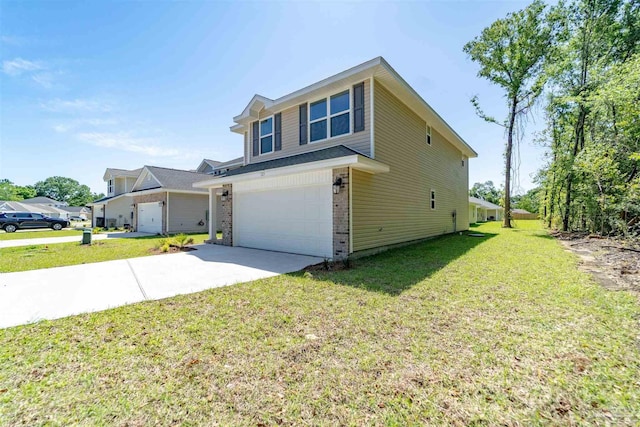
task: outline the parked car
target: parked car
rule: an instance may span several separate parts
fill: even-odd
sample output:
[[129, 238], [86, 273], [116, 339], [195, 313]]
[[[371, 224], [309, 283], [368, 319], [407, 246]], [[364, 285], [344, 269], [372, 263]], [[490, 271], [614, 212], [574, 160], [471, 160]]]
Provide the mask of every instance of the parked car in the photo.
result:
[[0, 213], [0, 228], [9, 233], [14, 232], [19, 229], [50, 228], [54, 230], [61, 230], [61, 229], [69, 226], [69, 222], [63, 219], [48, 217], [42, 214], [26, 212], [12, 212], [8, 213]]

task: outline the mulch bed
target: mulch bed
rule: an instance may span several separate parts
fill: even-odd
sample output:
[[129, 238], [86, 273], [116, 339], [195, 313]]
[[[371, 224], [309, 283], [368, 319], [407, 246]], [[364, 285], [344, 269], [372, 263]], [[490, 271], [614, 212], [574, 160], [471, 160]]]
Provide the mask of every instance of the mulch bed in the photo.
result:
[[605, 237], [582, 232], [555, 232], [550, 234], [559, 240], [569, 250], [577, 254], [581, 259], [581, 269], [592, 274], [599, 283], [610, 290], [628, 290], [640, 294], [640, 238], [627, 238]]
[[185, 252], [195, 251], [198, 249], [191, 247], [186, 247], [180, 248], [175, 246], [171, 246], [170, 245], [169, 250], [170, 251], [164, 252], [159, 248], [152, 248], [148, 251], [153, 254], [168, 254], [172, 253]]

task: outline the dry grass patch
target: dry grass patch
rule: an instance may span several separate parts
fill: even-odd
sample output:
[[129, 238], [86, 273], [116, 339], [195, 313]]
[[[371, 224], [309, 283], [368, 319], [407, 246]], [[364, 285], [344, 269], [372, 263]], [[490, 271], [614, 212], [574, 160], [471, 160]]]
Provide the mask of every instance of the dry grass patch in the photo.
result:
[[637, 332], [640, 310], [633, 295], [606, 291], [576, 269], [576, 259], [532, 223], [520, 222], [517, 230], [503, 230], [493, 223], [478, 227], [487, 237], [448, 236], [356, 261], [353, 269], [335, 272], [300, 273], [101, 312], [3, 330], [0, 338], [0, 396], [0, 423], [16, 425], [277, 425], [471, 425], [601, 424], [636, 425], [640, 419], [640, 355]]

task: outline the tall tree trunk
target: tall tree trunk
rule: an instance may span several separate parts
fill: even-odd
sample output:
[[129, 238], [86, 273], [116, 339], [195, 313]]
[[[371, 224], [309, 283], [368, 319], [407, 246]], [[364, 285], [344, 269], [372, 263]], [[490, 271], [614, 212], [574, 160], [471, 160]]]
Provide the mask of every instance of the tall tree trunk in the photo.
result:
[[[578, 117], [575, 128], [574, 135], [574, 143], [572, 151], [572, 157], [570, 163], [570, 168], [572, 167], [579, 150], [584, 147], [584, 133], [585, 121], [587, 113], [586, 109], [582, 103], [579, 108]], [[574, 175], [571, 168], [567, 176], [567, 190], [565, 200], [565, 209], [563, 221], [563, 231], [569, 231], [569, 225], [571, 209], [572, 194], [571, 192]]]
[[518, 100], [515, 95], [511, 100], [511, 108], [509, 120], [508, 130], [506, 151], [505, 155], [506, 157], [505, 178], [504, 211], [503, 227], [508, 228], [512, 228], [511, 221], [510, 194], [511, 180], [511, 167], [513, 143], [513, 136], [515, 124], [515, 119]]

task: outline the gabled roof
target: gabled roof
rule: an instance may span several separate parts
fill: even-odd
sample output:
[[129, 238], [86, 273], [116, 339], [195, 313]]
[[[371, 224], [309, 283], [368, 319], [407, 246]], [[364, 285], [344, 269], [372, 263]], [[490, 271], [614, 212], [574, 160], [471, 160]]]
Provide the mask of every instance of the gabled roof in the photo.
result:
[[214, 169], [222, 162], [208, 159], [203, 159], [198, 167], [197, 166], [196, 172], [200, 173], [208, 167], [211, 167], [209, 168]]
[[504, 208], [500, 206], [487, 201], [482, 199], [471, 196], [469, 196], [469, 203], [481, 206], [486, 209], [502, 209]]
[[33, 198], [21, 200], [20, 203], [35, 204], [45, 204], [64, 205], [65, 203], [66, 202], [62, 202], [43, 196], [38, 196]]
[[220, 162], [216, 169], [220, 169], [225, 168], [230, 166], [241, 165], [242, 165], [244, 161], [244, 157], [243, 156], [224, 162]]
[[[183, 170], [152, 166], [145, 166], [143, 169], [150, 174], [158, 183], [160, 188], [167, 190], [189, 191], [206, 192], [206, 190], [198, 188], [194, 188], [193, 185], [195, 183], [211, 177], [212, 175]], [[133, 193], [145, 190], [132, 190]]]
[[131, 170], [112, 168], [107, 168], [103, 176], [103, 180], [106, 181], [112, 177], [114, 178], [119, 177], [126, 177], [137, 178], [142, 170], [142, 168]]
[[62, 208], [51, 206], [47, 204], [29, 203], [24, 203], [24, 200], [19, 202], [13, 201], [0, 201], [0, 211], [6, 212], [11, 211], [27, 212], [40, 213], [46, 214], [53, 213], [57, 214], [66, 213], [66, 211]]
[[477, 157], [477, 154], [419, 94], [381, 57], [377, 57], [347, 70], [274, 100], [260, 95], [255, 95], [241, 114], [233, 118], [235, 124], [230, 129], [234, 132], [242, 134], [248, 129], [249, 123], [257, 119], [260, 112], [264, 109], [268, 112], [274, 113], [307, 101], [329, 89], [343, 87], [348, 84], [354, 84], [367, 79], [372, 78], [381, 83], [419, 116], [440, 133], [466, 156], [471, 157]]

